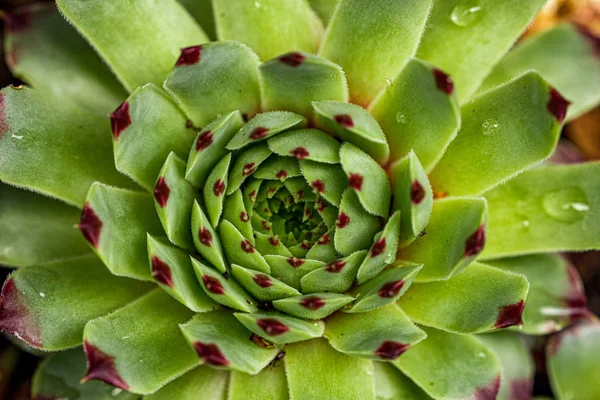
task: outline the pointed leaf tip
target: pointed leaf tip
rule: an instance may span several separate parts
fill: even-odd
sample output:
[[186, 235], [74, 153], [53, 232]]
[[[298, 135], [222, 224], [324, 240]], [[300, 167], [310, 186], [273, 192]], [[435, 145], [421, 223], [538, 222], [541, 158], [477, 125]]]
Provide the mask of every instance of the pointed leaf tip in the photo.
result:
[[29, 310], [22, 300], [19, 291], [13, 278], [9, 278], [5, 283], [2, 289], [2, 293], [0, 301], [0, 331], [14, 335], [21, 339], [33, 347], [38, 348], [42, 347], [41, 335], [40, 328], [30, 314]]
[[550, 97], [547, 104], [547, 108], [549, 112], [553, 115], [559, 124], [563, 123], [566, 117], [568, 108], [572, 103], [564, 98], [555, 88], [550, 88]]
[[131, 125], [132, 122], [129, 110], [129, 103], [130, 102], [126, 101], [120, 105], [114, 112], [110, 114], [111, 126], [112, 131], [114, 140], [116, 141], [124, 130]]
[[96, 346], [91, 344], [86, 340], [84, 340], [84, 349], [88, 361], [88, 365], [86, 374], [82, 379], [82, 383], [95, 379], [101, 380], [118, 388], [125, 390], [129, 390], [129, 386], [118, 373], [115, 366], [115, 357], [107, 354], [102, 351]]
[[186, 66], [193, 65], [199, 62], [201, 57], [201, 53], [204, 46], [198, 45], [200, 46], [192, 46], [181, 49], [181, 53], [180, 56], [176, 62], [174, 67], [178, 67], [184, 65]]
[[80, 222], [78, 226], [86, 240], [94, 247], [98, 249], [100, 237], [100, 233], [103, 225], [103, 223], [92, 208], [88, 202], [86, 202], [82, 211], [81, 216]]

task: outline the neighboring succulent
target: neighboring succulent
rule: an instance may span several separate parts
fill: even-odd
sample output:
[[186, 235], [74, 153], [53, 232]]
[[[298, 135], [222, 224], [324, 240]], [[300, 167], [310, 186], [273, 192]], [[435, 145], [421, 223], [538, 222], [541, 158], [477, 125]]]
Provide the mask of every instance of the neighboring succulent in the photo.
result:
[[[600, 163], [534, 167], [553, 153], [563, 122], [593, 107], [600, 101], [600, 66], [593, 43], [572, 26], [563, 25], [521, 44], [503, 57], [546, 0], [443, 0], [348, 0], [312, 2], [320, 18], [304, 0], [183, 1], [167, 0], [57, 0], [61, 13], [85, 40], [50, 6], [33, 6], [7, 16], [7, 59], [14, 73], [36, 88], [4, 88], [0, 97], [0, 178], [4, 183], [0, 200], [0, 263], [20, 267], [3, 285], [0, 328], [39, 349], [58, 352], [43, 361], [31, 385], [34, 399], [131, 399], [143, 394], [145, 399], [526, 399], [531, 397], [533, 366], [519, 333], [548, 334], [577, 323], [549, 341], [548, 365], [558, 398], [594, 399], [600, 397], [594, 353], [600, 351], [600, 326], [587, 310], [577, 272], [553, 252], [600, 248]], [[212, 43], [192, 15], [219, 41]]]

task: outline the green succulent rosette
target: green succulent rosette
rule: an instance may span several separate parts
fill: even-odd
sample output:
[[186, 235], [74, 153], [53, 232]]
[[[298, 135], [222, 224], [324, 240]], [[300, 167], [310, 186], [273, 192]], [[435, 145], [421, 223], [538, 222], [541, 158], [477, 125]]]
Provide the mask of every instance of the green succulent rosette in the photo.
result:
[[8, 60], [14, 73], [34, 87], [8, 87], [0, 95], [0, 262], [18, 268], [3, 285], [0, 328], [38, 349], [53, 352], [39, 367], [32, 384], [33, 398], [106, 399], [336, 399], [523, 399], [532, 395], [533, 362], [522, 336], [556, 333], [547, 347], [551, 377], [557, 398], [595, 398], [600, 392], [590, 379], [598, 370], [590, 355], [600, 347], [597, 321], [587, 312], [578, 274], [556, 251], [600, 249], [600, 164], [539, 165], [554, 152], [563, 123], [600, 102], [600, 65], [592, 41], [571, 25], [559, 26], [506, 52], [545, 2], [541, 0], [479, 1], [378, 0], [292, 1], [58, 0], [58, 7], [32, 6], [6, 16]]

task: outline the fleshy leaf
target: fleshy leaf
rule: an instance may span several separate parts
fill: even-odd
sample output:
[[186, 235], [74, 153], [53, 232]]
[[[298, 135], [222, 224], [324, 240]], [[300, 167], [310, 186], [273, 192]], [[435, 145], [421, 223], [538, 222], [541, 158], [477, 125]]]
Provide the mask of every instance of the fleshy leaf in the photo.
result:
[[398, 368], [433, 398], [442, 398], [495, 399], [499, 389], [501, 378], [501, 364], [493, 352], [474, 337], [469, 335], [457, 335], [429, 328], [422, 328], [428, 336], [425, 340], [405, 352], [394, 364]]
[[301, 129], [281, 134], [268, 140], [269, 147], [273, 152], [282, 156], [292, 156], [300, 160], [310, 160], [323, 163], [332, 164], [339, 163], [339, 144], [335, 139], [316, 129]]
[[227, 154], [216, 166], [214, 166], [205, 183], [203, 189], [203, 198], [206, 212], [207, 212], [211, 225], [216, 227], [218, 225], [223, 209], [223, 205], [227, 184], [227, 180], [229, 169], [231, 162], [231, 154]]
[[251, 314], [243, 313], [234, 313], [235, 317], [249, 330], [271, 342], [278, 344], [284, 344], [313, 339], [322, 336], [324, 329], [324, 323], [320, 321], [309, 322], [302, 319], [287, 316], [283, 314], [271, 313], [255, 313]]
[[213, 228], [210, 224], [204, 212], [196, 200], [192, 209], [191, 229], [195, 246], [199, 253], [213, 266], [222, 272], [226, 272], [226, 266], [221, 241]]
[[529, 284], [525, 276], [480, 264], [475, 262], [470, 265], [466, 270], [449, 280], [426, 283], [415, 283], [407, 294], [400, 299], [399, 304], [413, 322], [455, 333], [477, 333], [522, 324], [522, 315], [529, 288]]
[[256, 298], [261, 301], [271, 301], [301, 295], [297, 290], [278, 280], [268, 275], [233, 264], [231, 267], [232, 274], [238, 282]]
[[62, 200], [70, 204], [81, 207], [91, 184], [96, 180], [117, 186], [136, 187], [131, 181], [116, 170], [113, 163], [108, 121], [66, 103], [59, 102], [37, 91], [24, 87], [19, 88], [4, 88], [0, 94], [0, 143], [0, 179], [4, 182], [27, 188]]
[[266, 235], [256, 231], [254, 232], [256, 244], [256, 248], [261, 254], [268, 255], [278, 255], [288, 257], [292, 257], [293, 255], [281, 241], [278, 236]]
[[175, 399], [188, 400], [192, 400], [197, 397], [199, 393], [213, 400], [226, 400], [227, 384], [229, 375], [226, 371], [222, 371], [206, 366], [200, 366], [164, 386], [155, 393], [145, 396], [143, 400], [171, 400]]
[[579, 324], [565, 330], [551, 338], [547, 346], [546, 353], [550, 381], [553, 392], [558, 399], [594, 399], [600, 397], [600, 382], [597, 378], [600, 373], [600, 367], [595, 356], [600, 353], [600, 324], [596, 320], [591, 322]]
[[[215, 42], [183, 49], [179, 60], [164, 82], [164, 87], [171, 95], [196, 126], [203, 127], [220, 115], [229, 113], [236, 110], [250, 117], [259, 111], [260, 103], [259, 75], [258, 71], [259, 61], [257, 55], [248, 47], [238, 42]], [[187, 60], [193, 52], [195, 58]]]
[[337, 219], [334, 239], [335, 246], [338, 251], [346, 256], [356, 251], [367, 248], [372, 242], [372, 239], [381, 227], [379, 218], [368, 213], [362, 206], [355, 190], [348, 188], [343, 194]]
[[[90, 43], [108, 64], [129, 91], [133, 91], [136, 87], [149, 83], [160, 84], [176, 61], [179, 54], [179, 49], [191, 45], [208, 42], [208, 38], [184, 8], [176, 0], [165, 0], [157, 3], [153, 0], [139, 0], [135, 2], [107, 2], [103, 0], [56, 0], [62, 13]], [[109, 22], [111, 29], [106, 29]]]
[[442, 156], [445, 150], [456, 135], [461, 123], [460, 111], [457, 99], [455, 94], [448, 94], [446, 87], [438, 85], [436, 68], [418, 59], [411, 59], [401, 72], [375, 100], [370, 106], [369, 111], [378, 122], [385, 133], [390, 147], [390, 159], [394, 161], [408, 155], [413, 149], [426, 171], [430, 171]]
[[563, 251], [579, 251], [600, 248], [600, 207], [600, 181], [597, 177], [600, 173], [600, 163], [587, 163], [577, 165], [549, 166], [528, 171], [511, 181], [487, 194], [489, 206], [489, 217], [488, 230], [490, 239], [482, 255], [484, 259], [504, 257], [521, 254]]
[[234, 316], [230, 311], [216, 311], [209, 313], [198, 314], [188, 322], [180, 326], [187, 340], [204, 364], [214, 367], [224, 367], [243, 372], [255, 374], [264, 368], [280, 350], [272, 345], [263, 344], [259, 345], [250, 339], [251, 334]]
[[68, 24], [52, 6], [35, 5], [13, 11], [7, 18], [20, 18], [29, 21], [25, 30], [7, 30], [5, 37], [7, 60], [13, 74], [37, 89], [49, 94], [61, 101], [65, 100], [99, 114], [109, 113], [124, 100], [127, 93], [111, 72], [73, 27]]
[[453, 196], [481, 194], [506, 180], [539, 163], [552, 154], [557, 143], [564, 117], [553, 107], [555, 100], [562, 99], [536, 72], [530, 72], [498, 88], [479, 97], [462, 108], [462, 127], [456, 138], [449, 146], [443, 157], [429, 176], [434, 192], [442, 192]]
[[167, 156], [173, 151], [180, 158], [185, 159], [193, 142], [196, 132], [187, 125], [187, 119], [171, 98], [156, 86], [149, 84], [136, 89], [128, 99], [111, 114], [113, 145], [115, 164], [118, 170], [130, 177], [148, 190], [151, 191]]
[[337, 258], [338, 254], [335, 248], [334, 241], [333, 239], [335, 234], [335, 227], [330, 229], [330, 230], [320, 237], [316, 241], [306, 255], [306, 258], [311, 259], [315, 259], [327, 263], [333, 261]]
[[333, 293], [315, 293], [296, 297], [291, 297], [274, 301], [273, 306], [279, 310], [291, 315], [306, 319], [321, 319], [326, 317], [354, 300], [353, 297], [341, 294]]
[[[252, 175], [263, 161], [264, 161], [272, 154], [271, 151], [266, 144], [259, 144], [242, 151], [236, 158], [231, 168], [227, 193], [229, 195], [239, 188], [248, 176]], [[246, 205], [248, 212], [253, 207]], [[260, 182], [256, 185], [260, 186]], [[246, 184], [246, 188], [250, 187]], [[258, 188], [255, 189], [258, 193]]]
[[395, 260], [398, 246], [401, 222], [400, 223], [401, 214], [398, 210], [390, 218], [387, 222], [382, 232], [376, 236], [374, 242], [359, 269], [357, 275], [357, 282], [360, 284], [378, 275], [387, 265], [392, 264]]
[[310, 5], [326, 26], [328, 24], [337, 6], [338, 0], [308, 0]]
[[426, 334], [414, 325], [401, 309], [395, 303], [377, 310], [359, 314], [338, 313], [328, 318], [326, 325], [325, 336], [333, 348], [339, 351], [353, 356], [377, 360], [384, 360], [388, 361], [395, 360], [411, 347], [426, 338]]
[[152, 285], [138, 281], [117, 277], [111, 274], [94, 254], [72, 259], [17, 270], [5, 283], [2, 292], [2, 300], [0, 306], [0, 329], [17, 336], [32, 346], [47, 351], [62, 350], [80, 345], [84, 326], [89, 320], [110, 312], [132, 301], [152, 288]]
[[353, 253], [347, 257], [330, 262], [325, 266], [309, 273], [301, 279], [302, 292], [305, 293], [331, 292], [342, 293], [350, 289], [355, 280], [359, 268], [367, 252], [363, 250]]
[[162, 228], [156, 213], [152, 198], [146, 194], [112, 187], [102, 184], [94, 183], [90, 190], [80, 219], [79, 228], [94, 250], [113, 274], [144, 280], [153, 280], [148, 267], [146, 233], [157, 235], [162, 234]]
[[397, 2], [391, 2], [387, 0], [340, 0], [336, 10], [327, 28], [322, 46], [319, 54], [340, 65], [348, 76], [351, 102], [367, 106], [386, 85], [386, 79], [391, 79], [400, 71], [408, 59], [415, 54], [431, 7], [431, 1], [412, 0]]
[[432, 215], [425, 234], [409, 246], [401, 249], [399, 258], [423, 264], [423, 269], [416, 280], [422, 282], [448, 279], [457, 274], [473, 261], [475, 257], [481, 253], [486, 241], [485, 221], [487, 212], [487, 204], [484, 198], [451, 197], [434, 201]]
[[216, 30], [212, 4], [212, 0], [178, 0], [194, 18], [211, 40], [216, 40]]
[[340, 205], [342, 195], [344, 191], [348, 186], [348, 180], [342, 168], [338, 165], [330, 165], [307, 160], [301, 160], [300, 165], [303, 175], [307, 182], [312, 188], [314, 192], [321, 196], [333, 205], [338, 206]]
[[432, 399], [428, 395], [413, 382], [403, 374], [396, 368], [389, 363], [385, 362], [374, 362], [375, 378], [374, 376], [377, 400], [395, 400], [399, 399], [422, 400], [427, 400]]
[[229, 150], [238, 150], [253, 143], [267, 139], [292, 128], [296, 129], [305, 127], [307, 120], [302, 116], [298, 114], [286, 111], [271, 111], [258, 114], [245, 125], [240, 130], [225, 147]]
[[175, 300], [161, 289], [158, 289], [113, 313], [90, 321], [86, 326], [84, 332], [84, 347], [88, 360], [88, 369], [84, 380], [99, 379], [125, 390], [135, 393], [151, 393], [198, 364], [198, 360], [187, 344], [177, 325], [192, 317], [193, 312]]
[[274, 366], [270, 366], [264, 369], [256, 375], [251, 375], [236, 371], [232, 371], [230, 379], [228, 400], [288, 400], [289, 398], [285, 371], [282, 363], [279, 363]]
[[330, 133], [343, 140], [353, 144], [369, 154], [378, 162], [382, 164], [386, 162], [390, 153], [390, 149], [385, 135], [378, 123], [366, 110], [358, 105], [336, 101], [319, 101], [311, 103], [315, 111], [314, 116], [316, 126], [325, 131]]
[[269, 59], [289, 51], [298, 50], [315, 53], [323, 26], [315, 25], [311, 9], [305, 1], [289, 3], [276, 0], [266, 0], [241, 2], [233, 8], [228, 0], [213, 0], [213, 6], [219, 40], [237, 40], [245, 43], [255, 50], [262, 60]]
[[479, 85], [527, 27], [546, 2], [545, 0], [533, 0], [525, 2], [521, 0], [492, 1], [446, 0], [442, 2], [435, 2], [428, 20], [428, 25], [419, 45], [417, 56], [432, 63], [452, 75], [455, 82], [458, 96], [462, 103], [468, 101]]
[[300, 52], [293, 52], [279, 56], [264, 63], [260, 66], [262, 107], [263, 110], [289, 110], [303, 115], [308, 118], [312, 117], [313, 111], [311, 101], [328, 100], [348, 101], [348, 89], [344, 72], [339, 66], [326, 59], [311, 54]]
[[230, 264], [234, 264], [243, 265], [248, 268], [265, 273], [270, 273], [270, 268], [262, 255], [258, 253], [250, 241], [249, 241], [228, 221], [224, 219], [219, 226], [219, 234], [222, 241], [224, 252]]
[[304, 259], [295, 257], [288, 257], [276, 255], [266, 255], [265, 258], [271, 269], [271, 276], [272, 276], [299, 290], [300, 290], [301, 286], [300, 282], [303, 277], [310, 272], [318, 269], [324, 266], [325, 263], [315, 260]]
[[[227, 196], [224, 204], [223, 215], [223, 219], [228, 221], [249, 241], [254, 244], [255, 239], [253, 235], [253, 231], [249, 214], [244, 205], [242, 192], [238, 190]], [[263, 254], [262, 248], [258, 248], [258, 251]]]
[[371, 361], [346, 355], [334, 350], [325, 339], [316, 339], [309, 341], [301, 342], [287, 346], [284, 360], [290, 396], [290, 400], [338, 399], [351, 400], [375, 400], [375, 391], [373, 379], [373, 366]]
[[[296, 177], [301, 175], [301, 173], [298, 161], [288, 157], [284, 157], [272, 156], [263, 163], [260, 166], [253, 175], [257, 179], [278, 180], [283, 181], [288, 178]], [[272, 182], [267, 182], [260, 188], [268, 192], [264, 195], [272, 196], [283, 185]], [[269, 187], [266, 185], [274, 185], [269, 194]], [[259, 196], [258, 200], [264, 200]]]
[[148, 251], [149, 261], [154, 279], [159, 285], [164, 290], [187, 307], [196, 312], [201, 312], [212, 311], [219, 306], [209, 298], [202, 289], [198, 281], [188, 254], [164, 240], [159, 239], [148, 235]]
[[61, 202], [27, 191], [22, 190], [0, 183], [0, 264], [18, 267], [23, 267], [81, 255], [89, 253], [89, 248], [78, 230], [74, 228], [79, 219], [80, 211]]
[[521, 330], [528, 334], [546, 334], [561, 330], [572, 322], [587, 315], [586, 300], [582, 284], [576, 269], [560, 256], [552, 254], [540, 254], [486, 261], [485, 263], [494, 267], [525, 275], [530, 283], [530, 288], [522, 317], [523, 323]]

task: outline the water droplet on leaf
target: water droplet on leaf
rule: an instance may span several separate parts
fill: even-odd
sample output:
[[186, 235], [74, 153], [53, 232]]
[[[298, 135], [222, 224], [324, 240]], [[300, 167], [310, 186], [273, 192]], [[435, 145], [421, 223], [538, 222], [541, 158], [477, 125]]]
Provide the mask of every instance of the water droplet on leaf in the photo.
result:
[[402, 112], [398, 112], [396, 115], [396, 121], [400, 124], [405, 124], [406, 122], [406, 117]]
[[458, 26], [464, 28], [473, 26], [482, 18], [483, 14], [483, 9], [479, 0], [463, 0], [458, 3], [454, 8], [451, 13], [450, 17], [453, 23]]
[[573, 223], [583, 219], [586, 214], [589, 210], [590, 206], [587, 198], [581, 189], [577, 188], [567, 188], [548, 193], [543, 197], [542, 202], [543, 207], [546, 213], [551, 217], [562, 222]]
[[487, 120], [482, 124], [483, 134], [487, 136], [491, 136], [497, 132], [499, 127], [499, 123], [495, 120], [494, 119], [490, 119], [488, 120]]

